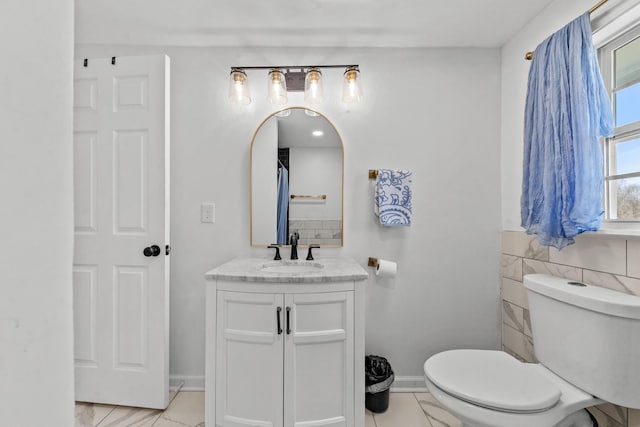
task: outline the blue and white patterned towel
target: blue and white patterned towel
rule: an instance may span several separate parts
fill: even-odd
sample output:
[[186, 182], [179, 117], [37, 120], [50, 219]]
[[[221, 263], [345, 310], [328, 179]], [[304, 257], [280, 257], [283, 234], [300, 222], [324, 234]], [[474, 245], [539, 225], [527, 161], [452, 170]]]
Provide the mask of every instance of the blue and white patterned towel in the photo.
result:
[[398, 170], [380, 169], [376, 180], [375, 189], [375, 201], [374, 212], [379, 219], [381, 224], [385, 226], [409, 226], [411, 223], [411, 203], [412, 193], [411, 189], [412, 177], [412, 173], [407, 170]]

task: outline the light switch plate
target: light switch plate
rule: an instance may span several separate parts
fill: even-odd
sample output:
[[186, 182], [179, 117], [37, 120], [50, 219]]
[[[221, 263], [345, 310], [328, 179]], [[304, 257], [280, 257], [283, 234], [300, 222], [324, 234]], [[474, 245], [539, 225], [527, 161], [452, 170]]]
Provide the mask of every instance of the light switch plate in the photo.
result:
[[204, 223], [214, 223], [215, 221], [215, 204], [213, 203], [202, 203], [201, 206], [201, 222]]

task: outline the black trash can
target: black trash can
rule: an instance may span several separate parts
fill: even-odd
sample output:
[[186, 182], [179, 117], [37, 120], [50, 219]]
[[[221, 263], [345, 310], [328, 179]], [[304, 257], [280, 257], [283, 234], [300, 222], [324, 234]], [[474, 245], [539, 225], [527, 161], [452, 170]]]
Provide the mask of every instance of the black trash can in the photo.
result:
[[394, 375], [391, 366], [385, 357], [373, 355], [367, 355], [365, 358], [365, 383], [366, 387], [365, 404], [366, 409], [372, 412], [379, 413], [385, 412], [388, 408], [389, 404], [389, 389], [394, 379]]

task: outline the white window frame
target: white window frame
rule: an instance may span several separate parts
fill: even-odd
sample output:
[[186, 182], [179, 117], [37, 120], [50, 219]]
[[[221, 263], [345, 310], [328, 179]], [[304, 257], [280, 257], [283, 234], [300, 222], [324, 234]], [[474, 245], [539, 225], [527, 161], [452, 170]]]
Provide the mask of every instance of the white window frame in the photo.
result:
[[[630, 140], [640, 138], [640, 120], [615, 128], [613, 137], [604, 138], [603, 142], [604, 178], [604, 198], [603, 202], [605, 209], [604, 228], [608, 228], [636, 230], [640, 229], [640, 219], [623, 219], [611, 218], [612, 212], [616, 207], [615, 195], [610, 194], [610, 182], [617, 180], [628, 178], [640, 177], [640, 171], [631, 173], [612, 175], [610, 171], [611, 157], [615, 155], [614, 145]], [[612, 39], [598, 49], [601, 72], [604, 83], [614, 107], [615, 94], [614, 89], [614, 69], [613, 52], [628, 43], [640, 37], [640, 24], [632, 28], [621, 31]], [[618, 89], [619, 90], [637, 83], [637, 80]]]

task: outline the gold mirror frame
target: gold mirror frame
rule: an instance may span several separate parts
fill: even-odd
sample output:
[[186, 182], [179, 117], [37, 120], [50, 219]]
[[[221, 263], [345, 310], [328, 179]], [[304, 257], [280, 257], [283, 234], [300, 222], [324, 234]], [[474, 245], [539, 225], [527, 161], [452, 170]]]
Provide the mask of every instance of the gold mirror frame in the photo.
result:
[[[249, 186], [250, 226], [250, 247], [266, 247], [271, 243], [254, 243], [253, 234], [254, 234], [253, 225], [254, 224], [253, 217], [254, 204], [253, 199], [253, 150], [256, 137], [264, 125], [267, 121], [283, 111], [288, 110], [305, 110], [313, 112], [324, 119], [334, 130], [340, 144], [342, 162], [341, 169], [341, 193], [340, 236], [340, 245], [319, 245], [322, 247], [344, 247], [344, 167], [345, 163], [344, 158], [344, 143], [340, 133], [334, 124], [327, 116], [320, 112], [307, 107], [299, 106], [291, 106], [275, 111], [265, 118], [258, 126], [254, 132], [251, 142], [250, 149], [250, 166], [249, 171], [250, 175]], [[299, 246], [307, 246], [305, 243]], [[280, 245], [283, 246], [291, 246], [289, 245]]]

